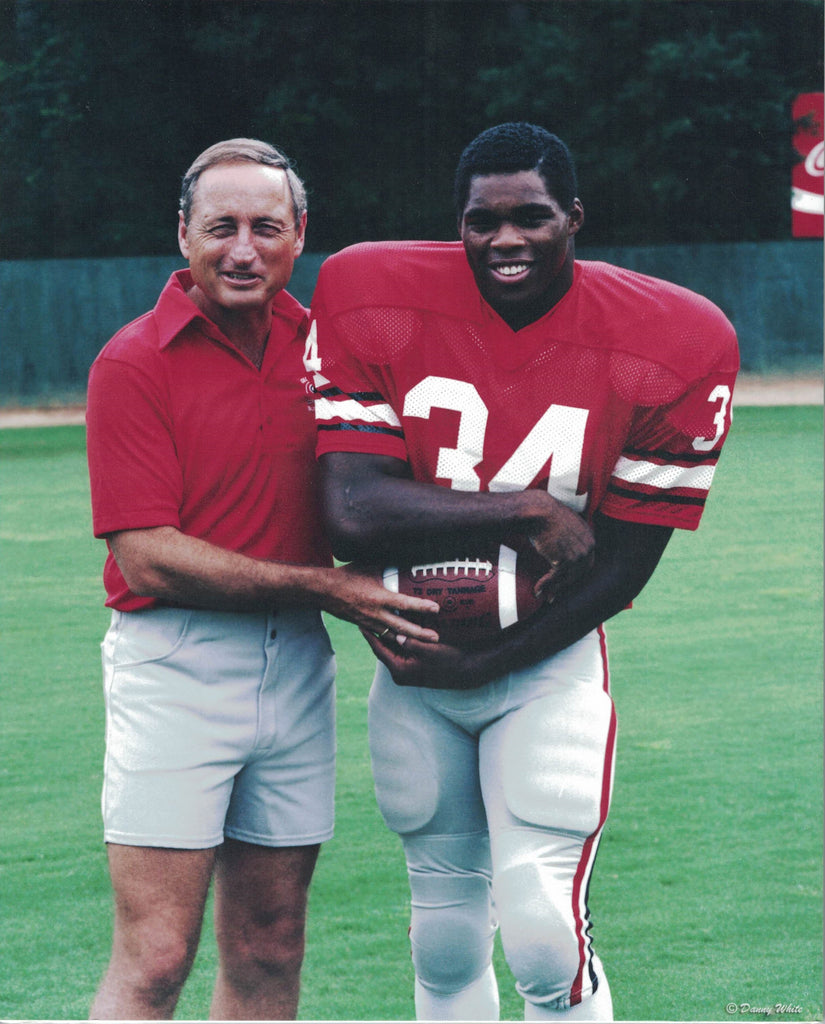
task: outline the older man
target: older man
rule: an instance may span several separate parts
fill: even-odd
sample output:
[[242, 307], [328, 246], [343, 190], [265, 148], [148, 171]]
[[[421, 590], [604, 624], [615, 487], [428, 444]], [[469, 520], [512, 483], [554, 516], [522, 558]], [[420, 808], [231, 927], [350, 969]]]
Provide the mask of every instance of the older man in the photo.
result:
[[94, 530], [110, 547], [103, 577], [113, 621], [102, 646], [107, 720], [103, 816], [116, 907], [112, 959], [91, 1010], [94, 1018], [170, 1018], [196, 952], [208, 888], [214, 874], [216, 930], [221, 961], [210, 1013], [220, 1019], [289, 1019], [296, 1016], [308, 889], [321, 842], [332, 835], [334, 774], [333, 653], [321, 620], [322, 609], [378, 633], [433, 639], [436, 635], [400, 617], [403, 611], [433, 609], [431, 602], [403, 601], [363, 574], [333, 567], [318, 514], [313, 419], [301, 373], [307, 312], [284, 290], [305, 242], [306, 204], [303, 185], [281, 152], [258, 140], [236, 139], [216, 144], [198, 157], [184, 178], [177, 238], [190, 269], [172, 275], [153, 310], [122, 329], [101, 352], [90, 372], [87, 422]]

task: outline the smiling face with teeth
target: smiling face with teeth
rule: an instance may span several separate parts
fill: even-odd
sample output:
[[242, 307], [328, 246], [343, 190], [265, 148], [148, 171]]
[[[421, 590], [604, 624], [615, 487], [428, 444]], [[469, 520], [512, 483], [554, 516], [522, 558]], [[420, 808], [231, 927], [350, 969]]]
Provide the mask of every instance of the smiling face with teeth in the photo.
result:
[[582, 225], [584, 216], [580, 201], [575, 198], [570, 210], [565, 211], [548, 191], [545, 181], [536, 170], [509, 173], [473, 176], [459, 226], [459, 231], [469, 263], [482, 296], [514, 331], [542, 317], [569, 289], [573, 279], [573, 237]]
[[198, 179], [188, 223], [180, 216], [178, 237], [181, 252], [188, 261], [195, 287], [190, 294], [197, 305], [232, 338], [242, 328], [251, 329], [257, 338], [267, 329], [271, 316], [271, 304], [273, 297], [289, 283], [295, 259], [303, 250], [306, 214], [296, 226], [292, 197], [285, 170], [245, 161], [218, 164], [205, 170]]

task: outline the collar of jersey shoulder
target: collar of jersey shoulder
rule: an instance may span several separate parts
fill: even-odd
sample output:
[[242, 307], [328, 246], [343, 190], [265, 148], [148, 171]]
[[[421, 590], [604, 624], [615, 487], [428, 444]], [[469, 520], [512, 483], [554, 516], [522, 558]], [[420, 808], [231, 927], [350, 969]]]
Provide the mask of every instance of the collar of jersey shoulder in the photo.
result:
[[569, 288], [545, 313], [517, 330], [510, 327], [499, 312], [492, 307], [476, 288], [483, 318], [504, 327], [509, 332], [524, 337], [528, 337], [536, 326], [544, 325], [563, 307], [573, 301], [572, 297], [578, 290], [584, 269], [580, 261], [574, 260], [573, 269], [573, 278]]
[[[209, 335], [223, 337], [223, 332], [199, 309], [187, 293], [194, 283], [189, 269], [182, 269], [172, 274], [162, 292], [154, 309], [155, 318], [158, 326], [160, 348], [164, 349], [185, 331], [190, 324], [200, 321]], [[308, 311], [285, 290], [281, 290], [273, 301], [273, 313], [276, 320], [287, 321], [297, 329], [308, 324]]]

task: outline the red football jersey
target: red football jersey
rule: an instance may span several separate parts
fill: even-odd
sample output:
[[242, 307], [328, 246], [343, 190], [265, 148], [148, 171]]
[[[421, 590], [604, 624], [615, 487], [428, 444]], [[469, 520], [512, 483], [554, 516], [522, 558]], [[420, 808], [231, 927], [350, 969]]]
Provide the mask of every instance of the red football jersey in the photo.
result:
[[576, 261], [573, 285], [560, 302], [541, 319], [515, 333], [480, 296], [460, 243], [405, 242], [358, 244], [328, 259], [322, 267], [312, 305], [313, 318], [304, 363], [313, 376], [319, 455], [332, 450], [384, 454], [408, 460], [415, 478], [461, 490], [502, 491], [541, 488], [589, 518], [596, 509], [619, 520], [696, 529], [731, 420], [732, 391], [739, 364], [735, 332], [721, 311], [704, 298], [675, 285], [603, 263]]

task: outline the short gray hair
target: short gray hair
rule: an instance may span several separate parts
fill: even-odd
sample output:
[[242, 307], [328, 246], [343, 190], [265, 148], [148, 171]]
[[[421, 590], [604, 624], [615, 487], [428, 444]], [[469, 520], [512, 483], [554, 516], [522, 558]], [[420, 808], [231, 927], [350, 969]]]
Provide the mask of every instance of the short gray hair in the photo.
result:
[[307, 210], [306, 187], [294, 170], [290, 159], [269, 143], [247, 138], [236, 138], [216, 143], [205, 150], [197, 157], [183, 177], [180, 201], [180, 207], [185, 223], [189, 223], [197, 182], [204, 171], [218, 164], [236, 162], [253, 162], [285, 170], [291, 194], [296, 228]]

